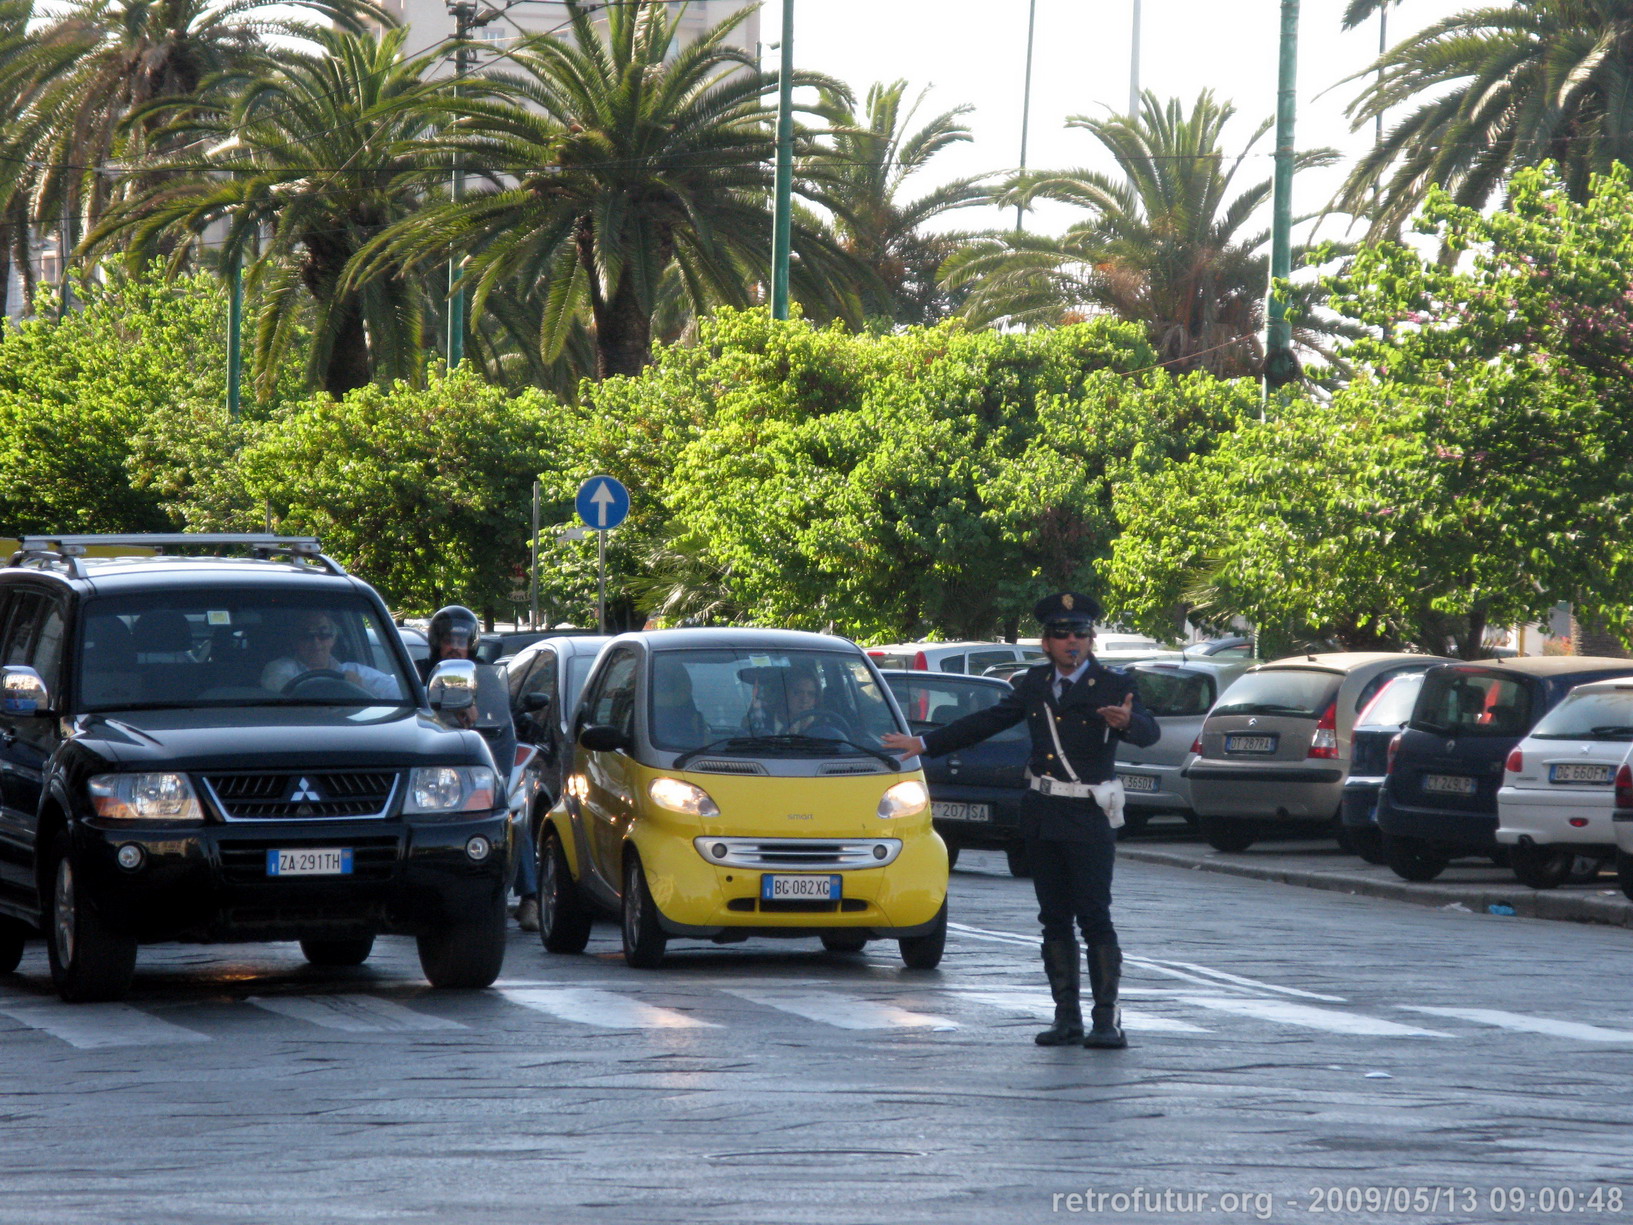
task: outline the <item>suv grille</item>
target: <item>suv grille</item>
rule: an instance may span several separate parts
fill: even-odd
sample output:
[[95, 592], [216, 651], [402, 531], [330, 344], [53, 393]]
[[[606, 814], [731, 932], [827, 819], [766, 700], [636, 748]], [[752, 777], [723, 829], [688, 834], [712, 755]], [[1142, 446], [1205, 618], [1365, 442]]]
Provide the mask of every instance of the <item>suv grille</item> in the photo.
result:
[[219, 809], [229, 821], [377, 818], [387, 815], [399, 776], [394, 771], [371, 772], [298, 772], [271, 774], [221, 774], [205, 776], [204, 781]]

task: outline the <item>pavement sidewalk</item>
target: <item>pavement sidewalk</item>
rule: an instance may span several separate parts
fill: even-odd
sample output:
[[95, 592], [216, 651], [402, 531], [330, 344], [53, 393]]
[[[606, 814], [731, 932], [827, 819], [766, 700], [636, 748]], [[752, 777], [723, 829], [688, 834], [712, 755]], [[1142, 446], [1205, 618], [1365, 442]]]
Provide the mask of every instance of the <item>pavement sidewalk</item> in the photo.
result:
[[1414, 883], [1401, 880], [1387, 867], [1368, 864], [1327, 841], [1264, 841], [1240, 853], [1219, 852], [1199, 841], [1177, 841], [1139, 836], [1119, 841], [1118, 857], [1130, 860], [1221, 873], [1448, 909], [1633, 927], [1633, 903], [1621, 893], [1612, 871], [1602, 872], [1597, 882], [1538, 891], [1518, 883], [1509, 870], [1482, 860], [1456, 861], [1433, 882]]

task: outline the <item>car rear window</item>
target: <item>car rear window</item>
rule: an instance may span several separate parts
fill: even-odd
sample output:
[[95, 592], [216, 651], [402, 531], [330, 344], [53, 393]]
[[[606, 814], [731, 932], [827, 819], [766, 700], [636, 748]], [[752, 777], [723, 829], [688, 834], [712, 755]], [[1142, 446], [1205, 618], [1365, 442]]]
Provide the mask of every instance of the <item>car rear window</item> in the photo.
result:
[[1202, 716], [1212, 707], [1216, 693], [1214, 677], [1204, 672], [1156, 666], [1136, 666], [1131, 670], [1139, 697], [1150, 713], [1157, 717]]
[[1418, 672], [1394, 677], [1362, 712], [1357, 721], [1356, 727], [1384, 726], [1398, 728], [1406, 724], [1410, 717], [1423, 682], [1423, 672]]
[[[912, 676], [888, 675], [886, 681], [912, 730], [917, 733], [942, 726], [966, 715], [995, 705], [1006, 696], [1006, 689], [997, 685], [941, 677], [931, 673], [918, 672]], [[1030, 736], [1024, 723], [1019, 723], [992, 737], [998, 740], [1026, 739]]]
[[1213, 715], [1276, 715], [1316, 718], [1332, 702], [1343, 677], [1332, 672], [1316, 669], [1278, 668], [1243, 675], [1228, 688], [1213, 711]]
[[905, 653], [873, 652], [869, 651], [869, 655], [880, 669], [913, 669], [917, 652]]
[[1633, 684], [1612, 690], [1570, 694], [1557, 707], [1542, 718], [1531, 732], [1532, 737], [1543, 739], [1575, 739], [1633, 741]]
[[1451, 668], [1428, 674], [1413, 710], [1409, 727], [1439, 735], [1460, 736], [1518, 737], [1524, 735], [1530, 725], [1532, 700], [1529, 686], [1519, 677], [1460, 668]]

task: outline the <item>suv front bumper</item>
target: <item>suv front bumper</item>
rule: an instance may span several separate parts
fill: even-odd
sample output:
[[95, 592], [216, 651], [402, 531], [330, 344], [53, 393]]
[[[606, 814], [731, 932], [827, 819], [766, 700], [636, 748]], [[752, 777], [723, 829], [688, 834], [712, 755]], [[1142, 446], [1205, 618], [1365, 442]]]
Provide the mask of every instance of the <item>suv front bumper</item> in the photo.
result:
[[[225, 941], [294, 939], [350, 933], [421, 934], [491, 914], [509, 888], [511, 859], [507, 813], [501, 810], [461, 819], [220, 824], [157, 827], [124, 822], [80, 821], [70, 834], [78, 866], [105, 919], [146, 942], [170, 940]], [[353, 870], [347, 875], [273, 876], [266, 870], [269, 850], [350, 849]], [[120, 866], [119, 851], [129, 845], [140, 849], [140, 861], [133, 869]], [[485, 840], [488, 854], [475, 859], [470, 848]]]

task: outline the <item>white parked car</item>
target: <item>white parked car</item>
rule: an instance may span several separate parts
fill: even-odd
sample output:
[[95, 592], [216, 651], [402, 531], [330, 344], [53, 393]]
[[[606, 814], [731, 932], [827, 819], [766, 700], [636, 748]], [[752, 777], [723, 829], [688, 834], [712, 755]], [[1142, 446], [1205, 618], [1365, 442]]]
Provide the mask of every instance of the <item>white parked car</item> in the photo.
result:
[[1041, 646], [998, 642], [957, 641], [953, 642], [918, 642], [867, 647], [866, 652], [880, 669], [923, 670], [980, 675], [991, 667], [1002, 664], [1043, 659]]
[[1508, 860], [1519, 882], [1535, 888], [1551, 888], [1572, 879], [1591, 880], [1616, 851], [1612, 819], [1614, 778], [1633, 747], [1633, 679], [1597, 681], [1576, 687], [1509, 753], [1497, 799], [1499, 820], [1496, 841], [1508, 847]]

